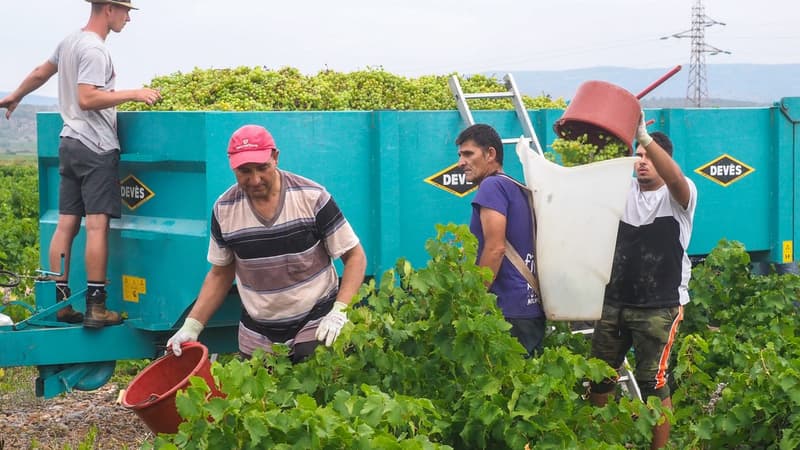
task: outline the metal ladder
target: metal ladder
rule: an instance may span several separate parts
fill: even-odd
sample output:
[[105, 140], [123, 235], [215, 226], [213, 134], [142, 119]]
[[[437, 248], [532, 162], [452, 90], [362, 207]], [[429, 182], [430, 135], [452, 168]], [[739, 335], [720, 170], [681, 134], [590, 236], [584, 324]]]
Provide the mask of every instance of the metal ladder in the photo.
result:
[[[619, 375], [618, 379], [616, 381], [626, 395], [627, 394], [632, 399], [637, 399], [643, 402], [641, 391], [635, 378], [627, 357], [625, 357], [621, 366], [618, 371]], [[580, 334], [589, 337], [594, 334], [594, 328], [584, 329], [571, 331], [574, 334]]]
[[[469, 126], [474, 125], [475, 122], [468, 104], [467, 100], [472, 99], [495, 99], [510, 98], [514, 106], [516, 113], [521, 125], [524, 136], [530, 139], [532, 149], [542, 155], [542, 150], [526, 109], [523, 102], [521, 94], [511, 73], [507, 73], [503, 78], [507, 91], [505, 92], [481, 93], [464, 93], [457, 75], [451, 75], [448, 82], [451, 91], [455, 98], [459, 112], [463, 121]], [[501, 139], [504, 144], [519, 142], [520, 138]]]

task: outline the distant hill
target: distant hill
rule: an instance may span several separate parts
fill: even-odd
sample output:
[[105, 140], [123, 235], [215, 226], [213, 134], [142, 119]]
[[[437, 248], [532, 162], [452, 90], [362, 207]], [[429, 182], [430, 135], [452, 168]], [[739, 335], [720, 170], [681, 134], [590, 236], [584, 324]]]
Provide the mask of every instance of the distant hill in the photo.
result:
[[32, 105], [22, 103], [14, 112], [10, 120], [5, 119], [5, 109], [0, 110], [0, 154], [36, 154], [36, 113], [40, 111], [53, 111], [58, 108], [53, 105]]
[[[57, 111], [57, 98], [33, 95], [28, 95], [14, 112], [10, 120], [5, 119], [5, 109], [0, 109], [0, 154], [17, 154], [22, 155], [35, 154], [37, 149], [36, 130], [36, 113], [40, 111]], [[9, 92], [0, 92], [0, 98], [5, 97]]]
[[[747, 64], [726, 64], [722, 65], [707, 65], [707, 85], [709, 97], [716, 100], [709, 103], [714, 106], [747, 106], [770, 105], [784, 97], [800, 96], [800, 64], [765, 65]], [[581, 82], [592, 80], [601, 80], [611, 82], [627, 89], [636, 95], [671, 69], [637, 69], [618, 67], [594, 67], [590, 68], [559, 71], [508, 71], [498, 70], [491, 73], [500, 78], [507, 72], [512, 72], [521, 92], [530, 95], [548, 94], [555, 98], [571, 99]], [[671, 107], [681, 107], [686, 105], [680, 101], [686, 98], [689, 72], [689, 64], [683, 66], [682, 70], [645, 97], [645, 106], [660, 107], [648, 103], [658, 98], [667, 100]]]
[[[41, 96], [35, 95], [28, 95], [23, 99], [22, 104], [42, 106], [49, 106], [58, 104], [58, 99], [54, 97]], [[6, 92], [0, 91], [0, 98], [1, 98], [9, 94], [11, 92]]]

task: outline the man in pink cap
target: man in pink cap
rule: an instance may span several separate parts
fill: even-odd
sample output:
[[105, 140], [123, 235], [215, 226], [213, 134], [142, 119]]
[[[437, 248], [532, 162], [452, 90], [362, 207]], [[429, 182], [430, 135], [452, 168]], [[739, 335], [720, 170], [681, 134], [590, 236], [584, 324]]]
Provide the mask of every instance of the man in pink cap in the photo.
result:
[[[221, 305], [235, 278], [243, 307], [238, 336], [240, 353], [249, 358], [258, 347], [270, 353], [273, 342], [289, 345], [292, 361], [298, 362], [311, 355], [321, 340], [329, 347], [335, 341], [347, 319], [344, 311], [356, 293], [365, 275], [366, 257], [358, 238], [339, 208], [325, 188], [314, 181], [277, 168], [279, 152], [270, 133], [260, 125], [245, 125], [234, 132], [228, 146], [229, 163], [238, 181], [219, 197], [213, 207], [208, 259], [212, 266], [206, 277], [195, 304], [183, 325], [167, 342], [176, 355], [181, 355], [180, 343], [196, 341], [207, 322]], [[340, 286], [333, 261], [341, 257], [344, 267]]]
[[7, 120], [25, 96], [42, 86], [58, 72], [59, 110], [64, 123], [59, 149], [59, 170], [61, 177], [59, 189], [59, 220], [49, 248], [50, 269], [59, 273], [63, 260], [63, 273], [56, 278], [56, 301], [62, 301], [71, 295], [68, 285], [70, 255], [73, 241], [80, 229], [82, 217], [86, 217], [86, 246], [85, 255], [87, 282], [86, 316], [68, 306], [57, 312], [57, 319], [62, 322], [83, 323], [83, 327], [96, 328], [121, 323], [121, 315], [106, 308], [106, 282], [109, 220], [121, 217], [121, 196], [118, 173], [120, 146], [117, 134], [116, 105], [131, 101], [152, 104], [160, 98], [160, 93], [152, 89], [115, 90], [116, 73], [105, 41], [111, 31], [119, 33], [130, 20], [129, 9], [135, 9], [129, 0], [86, 0], [93, 4], [87, 25], [66, 37], [58, 46], [50, 58], [31, 72], [15, 91], [0, 100], [0, 108], [6, 108]]

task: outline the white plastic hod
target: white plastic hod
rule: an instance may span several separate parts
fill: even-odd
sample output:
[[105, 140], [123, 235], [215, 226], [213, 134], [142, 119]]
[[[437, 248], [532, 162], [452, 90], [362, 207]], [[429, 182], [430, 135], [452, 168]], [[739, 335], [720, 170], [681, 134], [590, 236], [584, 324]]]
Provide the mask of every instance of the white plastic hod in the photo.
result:
[[610, 278], [619, 221], [622, 216], [631, 182], [636, 157], [626, 157], [567, 168], [551, 162], [531, 149], [528, 140], [520, 138], [516, 150], [523, 167], [525, 182], [532, 192], [537, 223], [536, 238], [536, 261], [543, 306], [547, 319], [557, 321], [598, 320], [601, 316], [605, 288]]

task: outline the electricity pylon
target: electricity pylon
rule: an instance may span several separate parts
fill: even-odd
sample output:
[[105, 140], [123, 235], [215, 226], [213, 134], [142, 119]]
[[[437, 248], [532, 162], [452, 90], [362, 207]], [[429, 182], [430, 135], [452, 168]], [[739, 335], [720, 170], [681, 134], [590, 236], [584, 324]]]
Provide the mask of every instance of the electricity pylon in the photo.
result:
[[702, 107], [703, 101], [708, 98], [707, 77], [706, 72], [705, 55], [730, 54], [732, 53], [710, 45], [705, 42], [705, 29], [714, 25], [724, 25], [726, 24], [715, 20], [706, 15], [702, 0], [695, 0], [692, 10], [692, 29], [659, 38], [661, 39], [680, 38], [691, 38], [691, 48], [690, 67], [687, 91], [687, 102], [689, 106]]

